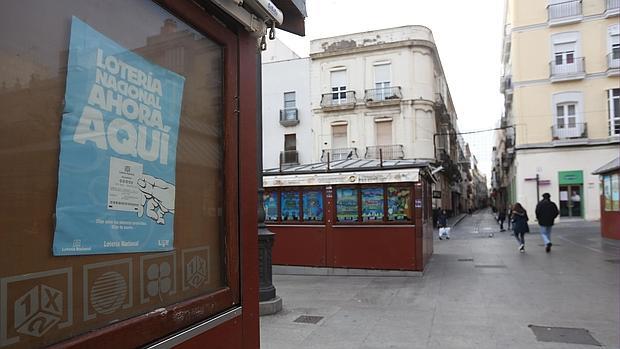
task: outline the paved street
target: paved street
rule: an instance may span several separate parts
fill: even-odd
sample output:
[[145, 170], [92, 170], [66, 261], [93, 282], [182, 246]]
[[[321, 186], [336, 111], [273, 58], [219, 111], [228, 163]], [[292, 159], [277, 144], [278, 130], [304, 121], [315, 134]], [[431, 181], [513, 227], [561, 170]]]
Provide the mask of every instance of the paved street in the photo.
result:
[[[490, 210], [465, 217], [452, 231], [452, 238], [446, 242], [435, 239], [435, 253], [423, 277], [348, 277], [326, 276], [274, 276], [274, 284], [284, 303], [283, 311], [275, 315], [261, 317], [261, 347], [266, 349], [315, 348], [474, 348], [478, 349], [493, 348], [595, 348], [595, 346], [538, 341], [528, 325], [576, 328], [585, 328], [604, 348], [619, 348], [620, 242], [600, 239], [598, 223], [584, 222], [564, 222], [555, 226], [552, 237], [554, 244], [551, 253], [546, 254], [536, 226], [531, 234], [526, 234], [526, 253], [519, 253], [517, 243], [509, 232], [499, 232]], [[300, 315], [323, 316], [316, 324], [294, 322]], [[494, 237], [487, 237], [493, 231]]]

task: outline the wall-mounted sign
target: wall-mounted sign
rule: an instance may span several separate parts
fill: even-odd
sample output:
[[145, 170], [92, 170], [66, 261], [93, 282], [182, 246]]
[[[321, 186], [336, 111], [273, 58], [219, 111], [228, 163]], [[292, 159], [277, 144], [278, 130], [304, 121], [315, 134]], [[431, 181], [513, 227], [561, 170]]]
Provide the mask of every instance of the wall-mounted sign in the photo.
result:
[[58, 191], [56, 209], [56, 225], [53, 248], [54, 255], [76, 255], [171, 250], [173, 245], [176, 151], [184, 77], [152, 63], [112, 41], [74, 16], [72, 20], [64, 108], [60, 133], [60, 158]]
[[442, 197], [441, 192], [442, 191], [433, 191], [432, 196], [432, 198], [440, 198]]

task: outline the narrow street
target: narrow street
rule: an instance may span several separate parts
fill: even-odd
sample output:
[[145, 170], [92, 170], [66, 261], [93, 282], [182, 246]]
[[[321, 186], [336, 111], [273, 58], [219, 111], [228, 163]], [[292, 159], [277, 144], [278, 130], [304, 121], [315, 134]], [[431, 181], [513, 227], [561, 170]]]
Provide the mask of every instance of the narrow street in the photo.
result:
[[[619, 348], [619, 273], [620, 243], [600, 238], [598, 223], [579, 221], [558, 223], [552, 233], [553, 249], [546, 254], [536, 226], [526, 236], [526, 252], [519, 253], [517, 244], [509, 231], [501, 232], [490, 211], [482, 211], [466, 217], [452, 230], [451, 239], [439, 241], [435, 235], [434, 256], [422, 277], [355, 277], [274, 275], [274, 284], [284, 303], [283, 312], [261, 318], [261, 347], [269, 349], [287, 348], [498, 348], [592, 348], [596, 346], [538, 341], [529, 325], [586, 329], [605, 348]], [[293, 322], [301, 315], [317, 316], [317, 324]]]

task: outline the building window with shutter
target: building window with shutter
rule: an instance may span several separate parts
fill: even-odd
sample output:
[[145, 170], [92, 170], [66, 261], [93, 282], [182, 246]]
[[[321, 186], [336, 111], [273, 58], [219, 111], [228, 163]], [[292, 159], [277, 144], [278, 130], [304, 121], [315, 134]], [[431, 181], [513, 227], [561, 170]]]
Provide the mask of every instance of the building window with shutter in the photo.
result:
[[620, 88], [616, 88], [607, 90], [608, 94], [608, 104], [609, 126], [609, 136], [620, 135]]

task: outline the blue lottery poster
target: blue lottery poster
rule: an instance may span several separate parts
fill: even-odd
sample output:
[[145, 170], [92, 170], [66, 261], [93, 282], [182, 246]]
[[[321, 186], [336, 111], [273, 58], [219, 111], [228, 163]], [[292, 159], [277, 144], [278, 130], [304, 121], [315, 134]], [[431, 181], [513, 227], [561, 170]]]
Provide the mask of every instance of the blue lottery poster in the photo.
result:
[[83, 255], [173, 250], [174, 240], [175, 182], [176, 153], [181, 105], [185, 78], [151, 62], [121, 46], [92, 28], [78, 18], [72, 17], [65, 99], [60, 134], [60, 152], [56, 220], [53, 247], [53, 255]]

